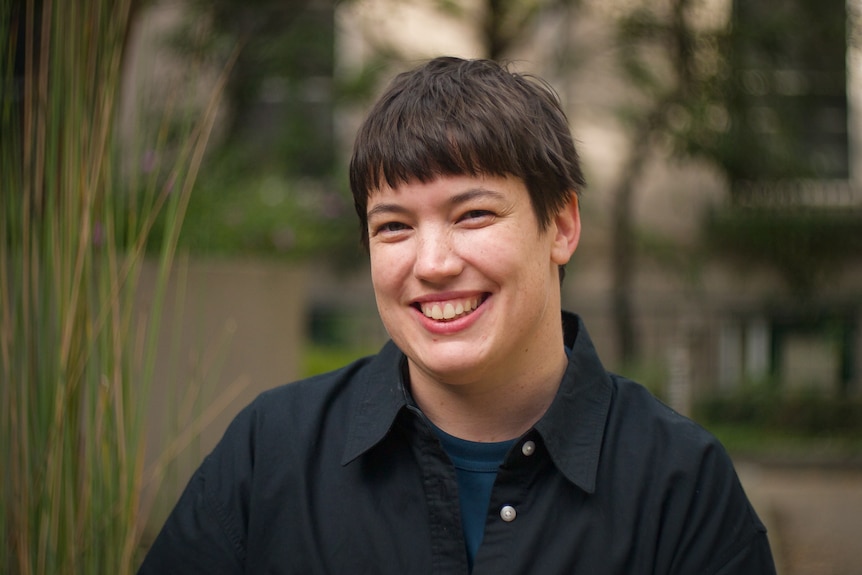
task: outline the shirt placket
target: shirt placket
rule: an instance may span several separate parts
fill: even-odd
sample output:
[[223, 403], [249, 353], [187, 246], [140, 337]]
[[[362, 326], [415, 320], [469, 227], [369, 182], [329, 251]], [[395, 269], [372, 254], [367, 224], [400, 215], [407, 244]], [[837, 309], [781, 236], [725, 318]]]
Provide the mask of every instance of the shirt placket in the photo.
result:
[[443, 450], [438, 439], [418, 415], [411, 423], [413, 430], [413, 449], [421, 470], [429, 516], [428, 518], [431, 541], [432, 561], [430, 572], [434, 574], [442, 573], [456, 575], [469, 573], [463, 531], [461, 523], [456, 473], [454, 467]]
[[547, 462], [547, 453], [541, 449], [541, 440], [536, 432], [532, 431], [523, 437], [512, 449], [498, 474], [492, 491], [483, 540], [474, 563], [472, 575], [498, 575], [510, 572], [512, 564], [512, 554], [518, 547], [517, 543], [523, 518], [529, 516], [530, 510], [528, 502], [530, 486], [535, 485], [535, 477], [539, 472], [543, 462]]

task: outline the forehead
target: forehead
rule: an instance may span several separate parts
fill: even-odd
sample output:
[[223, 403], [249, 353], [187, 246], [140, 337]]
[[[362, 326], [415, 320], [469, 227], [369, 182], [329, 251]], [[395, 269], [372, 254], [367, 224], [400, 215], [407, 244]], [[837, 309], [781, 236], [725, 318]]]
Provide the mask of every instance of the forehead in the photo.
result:
[[517, 201], [521, 199], [528, 200], [529, 196], [524, 182], [519, 178], [512, 176], [478, 175], [442, 175], [428, 181], [412, 180], [393, 186], [385, 183], [370, 192], [368, 198], [367, 211], [371, 212], [376, 204], [393, 201], [414, 202], [425, 204], [441, 201], [448, 203], [463, 203], [470, 200], [482, 200]]

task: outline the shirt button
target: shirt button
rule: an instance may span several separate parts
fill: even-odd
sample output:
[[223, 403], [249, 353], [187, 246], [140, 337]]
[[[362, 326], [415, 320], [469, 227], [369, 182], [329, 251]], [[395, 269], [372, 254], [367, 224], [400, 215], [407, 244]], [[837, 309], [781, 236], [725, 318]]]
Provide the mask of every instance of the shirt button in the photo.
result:
[[509, 505], [505, 505], [507, 506], [503, 506], [500, 512], [500, 515], [503, 521], [508, 522], [512, 522], [516, 518], [517, 514], [515, 508]]
[[531, 456], [535, 452], [536, 446], [534, 441], [528, 439], [522, 446], [522, 451], [523, 455], [527, 456]]

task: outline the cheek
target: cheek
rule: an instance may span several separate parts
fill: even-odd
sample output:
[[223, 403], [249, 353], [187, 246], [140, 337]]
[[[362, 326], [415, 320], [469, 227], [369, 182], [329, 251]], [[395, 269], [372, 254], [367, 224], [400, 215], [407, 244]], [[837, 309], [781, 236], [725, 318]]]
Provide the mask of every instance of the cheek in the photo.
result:
[[493, 236], [473, 238], [466, 246], [465, 250], [461, 252], [470, 263], [486, 275], [500, 279], [511, 279], [521, 276], [531, 280], [542, 268], [542, 251], [543, 247], [529, 241], [529, 236], [519, 234], [508, 237]]
[[382, 293], [391, 293], [393, 289], [404, 284], [403, 273], [406, 268], [408, 260], [406, 254], [402, 253], [403, 250], [394, 249], [394, 246], [384, 246], [372, 251], [370, 257], [370, 267], [372, 283], [375, 291], [378, 295]]
[[492, 271], [496, 268], [507, 266], [504, 262], [510, 261], [513, 253], [519, 249], [515, 246], [520, 243], [520, 239], [510, 234], [501, 234], [492, 227], [481, 230], [471, 230], [471, 233], [457, 234], [452, 244], [452, 250], [454, 255], [477, 269]]
[[371, 275], [372, 285], [379, 300], [381, 294], [387, 292], [392, 281], [386, 267], [378, 262], [377, 264], [372, 258], [371, 265]]

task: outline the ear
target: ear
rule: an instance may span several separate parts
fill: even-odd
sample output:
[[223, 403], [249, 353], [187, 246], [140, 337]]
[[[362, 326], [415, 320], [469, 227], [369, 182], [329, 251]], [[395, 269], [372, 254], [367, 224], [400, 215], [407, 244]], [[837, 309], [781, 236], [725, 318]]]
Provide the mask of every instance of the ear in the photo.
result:
[[554, 235], [551, 253], [552, 261], [559, 266], [567, 263], [578, 246], [581, 229], [578, 198], [577, 193], [572, 193], [568, 202], [556, 215], [552, 222], [552, 228]]

